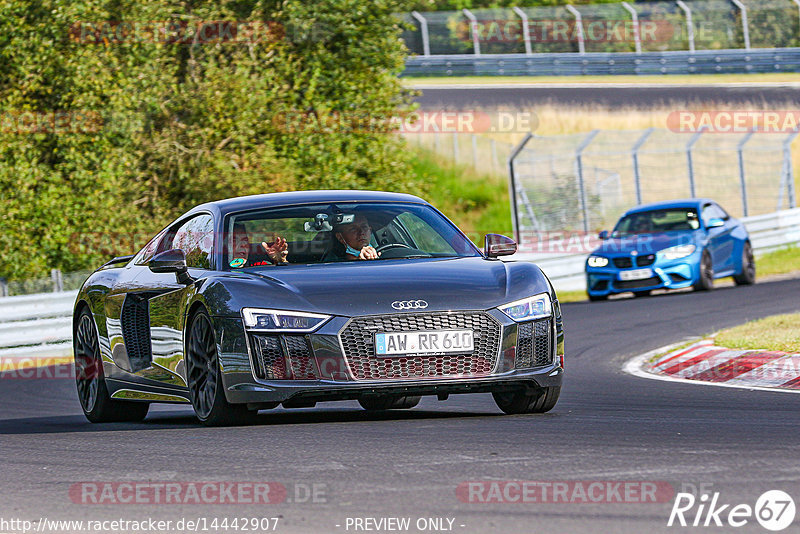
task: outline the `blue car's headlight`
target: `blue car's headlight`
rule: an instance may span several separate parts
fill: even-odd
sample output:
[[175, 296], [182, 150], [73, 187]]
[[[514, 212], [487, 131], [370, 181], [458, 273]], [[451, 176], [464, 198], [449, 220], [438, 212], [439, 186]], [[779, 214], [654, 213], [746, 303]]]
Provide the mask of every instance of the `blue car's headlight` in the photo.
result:
[[329, 320], [331, 316], [322, 314], [280, 310], [251, 308], [242, 308], [242, 314], [245, 326], [249, 329], [267, 332], [288, 332], [307, 333], [312, 332]]
[[546, 292], [535, 296], [509, 303], [497, 308], [514, 321], [520, 322], [540, 318], [549, 317], [552, 313], [552, 307], [550, 297]]
[[680, 259], [688, 256], [695, 252], [696, 246], [692, 244], [687, 245], [680, 245], [667, 248], [662, 250], [657, 253], [668, 260]]
[[609, 262], [608, 258], [600, 256], [595, 256], [593, 255], [588, 258], [587, 262], [588, 266], [593, 267], [603, 267], [607, 266]]

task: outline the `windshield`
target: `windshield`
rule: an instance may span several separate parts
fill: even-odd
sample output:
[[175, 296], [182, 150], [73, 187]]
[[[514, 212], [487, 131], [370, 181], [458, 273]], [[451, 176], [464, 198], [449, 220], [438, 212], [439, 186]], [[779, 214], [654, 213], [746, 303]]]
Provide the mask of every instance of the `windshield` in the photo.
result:
[[253, 267], [357, 261], [362, 260], [384, 260], [418, 258], [480, 256], [479, 252], [471, 242], [447, 220], [429, 206], [399, 203], [339, 203], [306, 205], [230, 214], [225, 221], [224, 256], [225, 269], [238, 270]]
[[699, 229], [700, 225], [696, 208], [672, 208], [666, 209], [640, 212], [627, 215], [621, 218], [614, 229], [612, 237], [621, 237], [633, 235], [678, 231], [690, 231]]

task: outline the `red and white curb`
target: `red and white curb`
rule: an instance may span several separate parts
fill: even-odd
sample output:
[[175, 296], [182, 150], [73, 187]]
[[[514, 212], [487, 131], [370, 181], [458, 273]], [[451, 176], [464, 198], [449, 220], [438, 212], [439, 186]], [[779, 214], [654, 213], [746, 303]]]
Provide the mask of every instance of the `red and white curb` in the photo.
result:
[[[711, 338], [675, 350], [676, 345], [664, 347], [636, 357], [628, 361], [623, 368], [628, 373], [645, 378], [739, 388], [800, 393], [800, 355], [777, 351], [735, 350], [715, 346]], [[653, 357], [658, 354], [664, 354], [652, 361]]]

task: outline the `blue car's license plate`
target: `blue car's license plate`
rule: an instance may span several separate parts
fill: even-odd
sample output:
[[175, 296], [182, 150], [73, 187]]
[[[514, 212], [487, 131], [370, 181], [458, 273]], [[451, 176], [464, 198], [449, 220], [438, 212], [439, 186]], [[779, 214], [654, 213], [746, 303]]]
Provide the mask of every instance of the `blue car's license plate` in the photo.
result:
[[473, 330], [436, 330], [434, 331], [417, 331], [382, 333], [375, 333], [375, 355], [390, 356], [407, 354], [446, 353], [472, 352], [474, 347]]

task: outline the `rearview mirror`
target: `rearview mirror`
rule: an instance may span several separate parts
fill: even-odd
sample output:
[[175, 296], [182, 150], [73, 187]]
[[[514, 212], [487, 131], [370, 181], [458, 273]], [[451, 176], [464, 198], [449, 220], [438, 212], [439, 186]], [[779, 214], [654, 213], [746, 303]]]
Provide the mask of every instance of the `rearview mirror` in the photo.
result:
[[712, 228], [724, 226], [725, 223], [723, 219], [717, 218], [712, 218], [708, 221], [707, 228]]
[[604, 240], [608, 239], [609, 235], [609, 232], [606, 230], [602, 230], [598, 235], [599, 239]]
[[189, 276], [184, 251], [179, 249], [171, 249], [155, 255], [148, 264], [149, 269], [155, 273], [176, 273], [178, 282], [187, 284], [194, 280]]
[[511, 238], [498, 234], [486, 234], [484, 252], [487, 257], [494, 258], [500, 256], [513, 255], [517, 250], [517, 243]]

